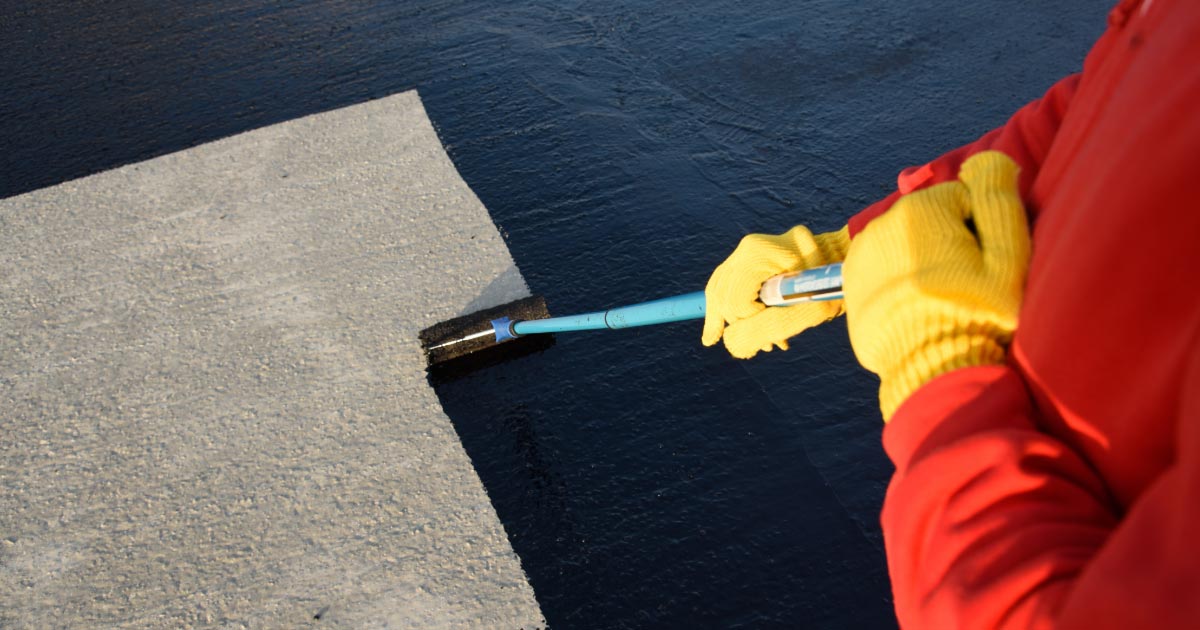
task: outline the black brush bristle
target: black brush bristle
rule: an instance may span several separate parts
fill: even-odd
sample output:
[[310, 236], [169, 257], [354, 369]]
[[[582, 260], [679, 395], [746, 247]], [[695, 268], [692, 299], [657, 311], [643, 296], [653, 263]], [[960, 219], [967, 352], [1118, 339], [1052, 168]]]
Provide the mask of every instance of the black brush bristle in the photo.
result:
[[526, 298], [438, 323], [420, 332], [419, 337], [431, 368], [459, 359], [470, 358], [472, 363], [500, 360], [507, 354], [527, 354], [533, 346], [543, 349], [554, 343], [550, 335], [531, 335], [498, 344], [492, 334], [447, 345], [441, 345], [452, 341], [461, 340], [473, 334], [492, 330], [491, 321], [506, 316], [515, 321], [549, 318], [549, 314], [544, 299], [540, 295]]

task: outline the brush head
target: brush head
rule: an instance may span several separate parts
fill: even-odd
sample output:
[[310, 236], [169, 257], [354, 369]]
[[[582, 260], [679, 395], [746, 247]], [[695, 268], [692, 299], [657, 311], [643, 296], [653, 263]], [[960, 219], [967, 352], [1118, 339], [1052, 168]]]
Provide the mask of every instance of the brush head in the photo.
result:
[[[438, 323], [420, 332], [419, 337], [431, 370], [451, 363], [484, 365], [501, 361], [508, 357], [541, 350], [554, 344], [551, 335], [532, 335], [519, 337], [502, 343], [497, 342], [493, 329], [492, 321], [504, 317], [517, 321], [548, 318], [549, 314], [544, 299], [540, 295], [526, 298]], [[455, 366], [448, 366], [444, 372]]]

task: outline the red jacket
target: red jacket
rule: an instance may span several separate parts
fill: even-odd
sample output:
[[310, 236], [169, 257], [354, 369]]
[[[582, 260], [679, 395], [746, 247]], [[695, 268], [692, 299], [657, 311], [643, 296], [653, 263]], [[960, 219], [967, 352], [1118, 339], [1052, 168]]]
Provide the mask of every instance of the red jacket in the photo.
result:
[[1110, 28], [1089, 53], [1082, 73], [1060, 81], [1041, 99], [1023, 108], [1003, 127], [926, 165], [900, 174], [900, 190], [850, 220], [852, 234], [891, 205], [899, 193], [953, 178], [965, 157], [989, 147], [1005, 151], [1022, 165], [1021, 188], [1032, 220], [1033, 254], [1020, 322], [1007, 365], [958, 370], [931, 381], [904, 403], [884, 430], [884, 446], [897, 469], [886, 496], [882, 519], [898, 618], [905, 628], [1200, 628], [1200, 274], [1200, 25], [1200, 4], [1192, 0], [1126, 0], [1110, 13]]

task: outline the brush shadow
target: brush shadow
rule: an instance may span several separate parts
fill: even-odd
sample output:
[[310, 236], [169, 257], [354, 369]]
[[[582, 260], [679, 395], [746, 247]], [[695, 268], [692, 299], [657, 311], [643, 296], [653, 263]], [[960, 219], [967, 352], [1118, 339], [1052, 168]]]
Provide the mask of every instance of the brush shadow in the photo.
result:
[[490, 308], [495, 305], [513, 301], [514, 296], [529, 295], [529, 290], [518, 268], [513, 264], [504, 270], [494, 279], [469, 303], [460, 311], [459, 316], [466, 316]]
[[557, 344], [553, 334], [525, 336], [503, 344], [490, 346], [477, 351], [440, 362], [429, 366], [427, 373], [430, 384], [435, 388], [465, 378], [483, 370], [522, 358], [540, 354]]

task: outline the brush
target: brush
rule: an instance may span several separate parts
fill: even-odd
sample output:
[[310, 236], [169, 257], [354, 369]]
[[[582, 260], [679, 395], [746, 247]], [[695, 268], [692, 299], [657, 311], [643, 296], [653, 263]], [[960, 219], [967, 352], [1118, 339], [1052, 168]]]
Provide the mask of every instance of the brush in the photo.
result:
[[[551, 317], [541, 296], [534, 296], [449, 320], [424, 329], [419, 336], [431, 368], [481, 353], [489, 353], [500, 346], [513, 347], [521, 345], [513, 342], [543, 338], [555, 333], [605, 329], [618, 329], [704, 318], [705, 312], [705, 292], [699, 291], [637, 304], [570, 316]], [[767, 280], [760, 289], [760, 299], [766, 306], [782, 308], [799, 303], [841, 299], [841, 263], [778, 275]]]

